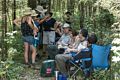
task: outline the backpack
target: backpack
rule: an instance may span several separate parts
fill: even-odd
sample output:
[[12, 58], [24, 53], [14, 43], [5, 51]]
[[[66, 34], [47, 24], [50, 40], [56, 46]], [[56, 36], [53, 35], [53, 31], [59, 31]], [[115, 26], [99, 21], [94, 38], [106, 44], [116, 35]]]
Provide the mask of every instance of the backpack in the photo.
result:
[[53, 77], [55, 72], [54, 73], [55, 69], [55, 60], [46, 60], [42, 62], [42, 67], [41, 65], [40, 73], [41, 77]]

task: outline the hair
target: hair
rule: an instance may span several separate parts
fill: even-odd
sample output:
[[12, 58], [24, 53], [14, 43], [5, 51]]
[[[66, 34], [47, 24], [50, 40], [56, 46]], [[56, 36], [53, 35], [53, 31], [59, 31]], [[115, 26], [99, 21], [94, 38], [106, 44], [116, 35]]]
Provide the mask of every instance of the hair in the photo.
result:
[[80, 35], [81, 33], [83, 37], [87, 38], [88, 36], [88, 30], [84, 29], [81, 29], [80, 31]]
[[77, 36], [78, 34], [78, 32], [74, 29], [70, 29], [70, 31], [71, 31], [73, 36]]
[[67, 11], [65, 14], [73, 15], [71, 13], [71, 12]]
[[96, 34], [92, 33], [88, 38], [88, 42], [91, 44], [95, 44], [97, 42], [97, 38]]
[[45, 15], [48, 14], [50, 15], [51, 18], [53, 14], [52, 12], [46, 12]]

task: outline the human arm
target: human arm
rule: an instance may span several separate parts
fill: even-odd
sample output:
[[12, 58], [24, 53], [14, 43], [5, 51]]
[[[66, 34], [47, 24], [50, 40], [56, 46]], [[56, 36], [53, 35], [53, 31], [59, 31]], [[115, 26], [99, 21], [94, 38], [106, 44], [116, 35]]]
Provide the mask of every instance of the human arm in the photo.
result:
[[14, 22], [13, 23], [17, 26], [19, 27], [21, 24], [21, 19], [16, 19], [12, 21]]
[[87, 48], [87, 41], [83, 41], [85, 42], [80, 42], [77, 48], [74, 47], [72, 48], [67, 49], [67, 52], [77, 52], [78, 53], [82, 51], [80, 50]]
[[38, 28], [36, 26], [35, 28], [34, 22], [31, 16], [30, 16], [26, 18], [28, 19], [27, 20], [29, 27], [30, 25], [30, 28], [36, 31], [37, 32], [38, 32]]
[[58, 33], [61, 37], [63, 33], [62, 30], [61, 26], [62, 28], [62, 23], [57, 21], [56, 20], [56, 24], [55, 22], [54, 28], [57, 34]]
[[47, 20], [48, 16], [45, 16], [43, 19], [39, 20], [40, 25], [41, 24], [46, 20]]

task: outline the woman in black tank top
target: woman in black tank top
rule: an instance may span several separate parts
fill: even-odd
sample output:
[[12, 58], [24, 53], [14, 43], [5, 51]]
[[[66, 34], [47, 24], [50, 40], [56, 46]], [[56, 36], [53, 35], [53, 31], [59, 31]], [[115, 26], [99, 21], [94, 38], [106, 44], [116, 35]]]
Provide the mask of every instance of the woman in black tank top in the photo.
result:
[[[32, 51], [32, 64], [35, 64], [36, 53], [36, 49], [33, 45], [34, 40], [33, 31], [35, 29], [33, 24], [32, 21], [32, 17], [29, 15], [25, 15], [27, 16], [22, 17], [21, 21], [20, 19], [21, 25], [22, 39], [23, 39], [24, 45], [24, 54], [25, 64], [28, 65], [30, 64], [30, 61], [28, 59], [29, 52]], [[14, 22], [17, 26], [17, 20], [15, 23], [15, 20]], [[29, 49], [29, 47], [30, 47], [30, 48]], [[30, 49], [32, 50], [29, 50]]]

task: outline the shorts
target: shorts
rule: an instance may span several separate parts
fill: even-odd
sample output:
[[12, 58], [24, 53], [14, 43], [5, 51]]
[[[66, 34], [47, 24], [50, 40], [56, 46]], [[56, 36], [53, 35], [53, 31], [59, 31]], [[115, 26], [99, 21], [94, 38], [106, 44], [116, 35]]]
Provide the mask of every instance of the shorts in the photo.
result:
[[28, 44], [33, 45], [34, 41], [34, 37], [32, 36], [22, 36], [23, 42], [27, 42]]
[[43, 31], [43, 44], [54, 44], [55, 42], [55, 31]]

